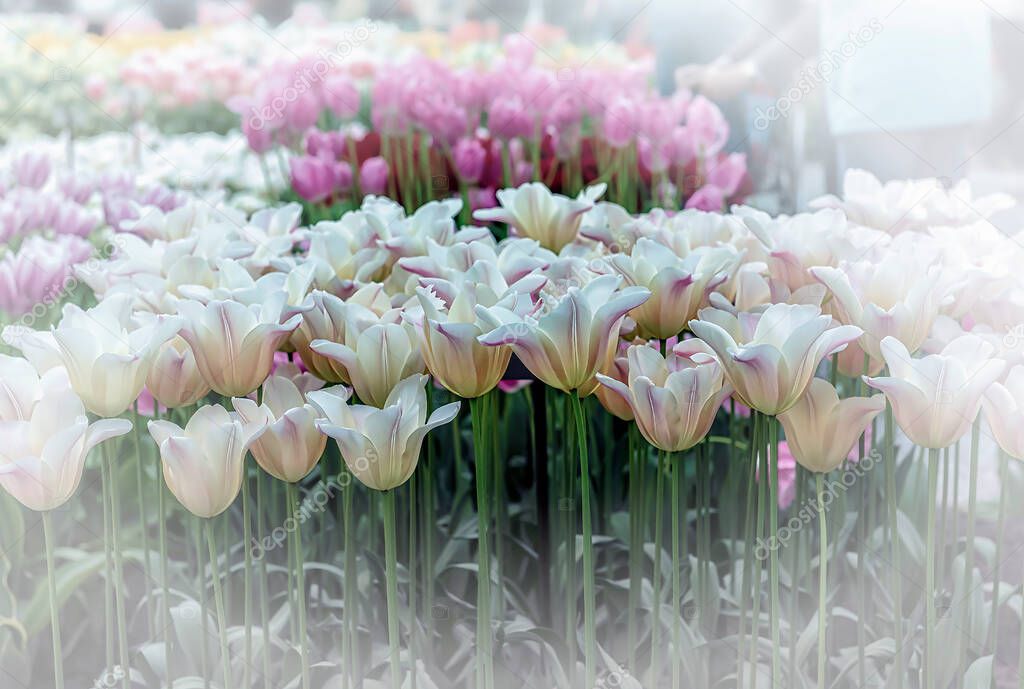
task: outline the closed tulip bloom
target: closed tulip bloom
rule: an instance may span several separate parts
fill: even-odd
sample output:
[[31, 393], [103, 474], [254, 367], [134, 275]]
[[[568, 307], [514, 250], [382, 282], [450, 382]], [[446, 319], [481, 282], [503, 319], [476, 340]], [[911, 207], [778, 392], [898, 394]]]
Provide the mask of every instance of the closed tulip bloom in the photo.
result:
[[311, 347], [311, 343], [319, 339], [352, 346], [360, 333], [372, 324], [379, 322], [380, 316], [390, 308], [390, 303], [380, 285], [372, 284], [360, 289], [347, 300], [343, 300], [327, 292], [315, 291], [308, 296], [303, 306], [302, 321], [291, 337], [291, 343], [307, 368], [316, 376], [328, 383], [350, 383], [351, 379], [343, 364], [316, 352]]
[[245, 457], [250, 445], [265, 429], [265, 422], [248, 423], [218, 405], [207, 405], [199, 409], [188, 421], [184, 429], [169, 421], [149, 421], [148, 430], [160, 449], [164, 478], [170, 490], [184, 507], [196, 516], [210, 518], [224, 512], [234, 501], [241, 487]]
[[292, 483], [298, 482], [312, 471], [323, 453], [327, 438], [316, 428], [315, 421], [320, 417], [318, 410], [308, 403], [303, 393], [289, 377], [273, 375], [263, 384], [263, 397], [260, 405], [247, 398], [235, 398], [232, 403], [240, 418], [246, 423], [252, 425], [266, 425], [266, 430], [251, 445], [252, 454], [262, 468], [277, 479]]
[[604, 185], [588, 188], [576, 199], [553, 193], [544, 185], [538, 182], [530, 182], [513, 189], [502, 189], [497, 192], [497, 199], [501, 207], [474, 211], [473, 218], [486, 222], [503, 222], [513, 228], [518, 235], [536, 240], [544, 247], [556, 253], [576, 239], [583, 215], [594, 206], [594, 200], [604, 193]]
[[115, 294], [86, 311], [73, 304], [65, 305], [60, 323], [48, 336], [42, 333], [26, 335], [22, 344], [33, 348], [29, 341], [50, 352], [66, 368], [73, 388], [90, 412], [102, 417], [115, 417], [126, 411], [139, 395], [161, 346], [173, 337], [181, 326], [180, 319], [160, 317], [140, 326], [133, 318], [133, 298], [126, 294]]
[[628, 382], [624, 383], [604, 375], [596, 376], [601, 384], [615, 393], [631, 407], [639, 429], [647, 441], [659, 449], [669, 452], [680, 452], [698, 444], [707, 433], [722, 403], [732, 392], [732, 387], [725, 382], [722, 368], [716, 358], [706, 353], [696, 352], [689, 356], [674, 351], [663, 357], [660, 352], [647, 345], [632, 345], [628, 351]]
[[194, 354], [185, 340], [177, 336], [162, 346], [154, 362], [146, 381], [146, 388], [158, 403], [169, 409], [185, 407], [196, 403], [210, 392], [210, 388], [199, 369]]
[[345, 367], [350, 377], [352, 385], [360, 401], [382, 408], [395, 387], [400, 381], [424, 370], [424, 364], [413, 327], [407, 323], [379, 322], [368, 327], [359, 334], [353, 345], [317, 340], [311, 343], [311, 348], [314, 352], [333, 360]]
[[472, 399], [492, 390], [500, 383], [512, 357], [512, 350], [505, 346], [489, 347], [479, 342], [482, 332], [474, 308], [481, 298], [492, 305], [498, 302], [483, 285], [467, 282], [460, 286], [450, 304], [446, 304], [432, 292], [419, 288], [416, 292], [423, 313], [416, 331], [421, 351], [428, 370], [441, 385], [465, 399]]
[[777, 415], [793, 406], [803, 394], [821, 360], [841, 349], [861, 335], [861, 329], [851, 325], [835, 326], [832, 318], [813, 305], [773, 304], [760, 313], [741, 312], [737, 316], [719, 309], [707, 308], [699, 311], [699, 319], [690, 321], [690, 329], [712, 348], [724, 367], [725, 374], [744, 404], [767, 415]]
[[645, 287], [651, 291], [651, 298], [630, 313], [639, 327], [641, 336], [657, 339], [665, 339], [679, 335], [705, 302], [709, 292], [727, 280], [740, 258], [736, 251], [728, 247], [702, 248], [695, 250], [684, 258], [679, 256], [665, 245], [648, 238], [640, 238], [629, 255], [621, 253], [609, 257], [609, 263], [616, 272], [623, 276], [627, 284]]
[[884, 395], [874, 395], [870, 397], [853, 397], [840, 400], [837, 391], [829, 382], [819, 378], [813, 378], [803, 396], [789, 409], [778, 416], [784, 429], [789, 448], [797, 462], [812, 472], [826, 473], [839, 467], [870, 423], [885, 407]]
[[886, 337], [881, 344], [881, 352], [889, 370], [889, 377], [864, 378], [868, 385], [883, 392], [892, 404], [896, 422], [912, 442], [923, 447], [936, 449], [950, 446], [965, 434], [979, 413], [982, 396], [1001, 374], [1006, 365], [1003, 361], [991, 358], [995, 350], [993, 345], [974, 335], [963, 335], [950, 342], [940, 353], [913, 360], [906, 346], [894, 337]]
[[1004, 452], [1017, 459], [1024, 459], [1024, 366], [1016, 365], [1011, 369], [1002, 383], [996, 382], [989, 387], [982, 401], [986, 419], [997, 442]]
[[589, 395], [598, 384], [594, 375], [611, 364], [618, 341], [620, 328], [625, 315], [648, 299], [650, 291], [642, 287], [634, 286], [619, 290], [620, 276], [602, 274], [581, 287], [571, 285], [563, 295], [545, 294], [541, 307], [548, 309], [535, 315], [521, 314], [500, 305], [476, 308], [482, 323], [492, 329], [479, 340], [487, 346], [508, 345], [530, 371], [547, 385], [566, 392], [575, 391], [582, 395]]
[[386, 491], [404, 484], [411, 476], [417, 465], [423, 439], [429, 431], [453, 420], [458, 412], [460, 403], [456, 402], [441, 406], [427, 419], [427, 402], [424, 387], [428, 379], [426, 375], [419, 374], [408, 377], [395, 386], [381, 408], [347, 404], [350, 392], [341, 386], [309, 393], [309, 400], [322, 410], [326, 418], [316, 422], [323, 433], [335, 439], [348, 468], [364, 485], [376, 490]]
[[[133, 426], [126, 419], [105, 419], [90, 424], [82, 401], [71, 389], [66, 372], [62, 369], [52, 369], [30, 385], [31, 391], [23, 388], [17, 415], [4, 416], [0, 424], [0, 484], [22, 504], [32, 510], [45, 511], [58, 508], [71, 498], [79, 486], [88, 453], [102, 441], [128, 433]], [[31, 382], [28, 377], [22, 377], [18, 384]]]
[[[603, 408], [614, 416], [625, 421], [634, 421], [634, 415], [633, 410], [629, 402], [607, 385], [601, 384], [596, 388], [594, 393]], [[628, 384], [629, 367], [627, 358], [620, 349], [618, 354], [614, 357], [610, 366], [605, 370], [601, 372], [602, 376], [610, 378], [623, 384]]]
[[282, 346], [301, 321], [301, 315], [293, 316], [285, 322], [281, 322], [286, 296], [284, 292], [274, 292], [262, 303], [247, 306], [234, 301], [214, 300], [205, 305], [195, 301], [185, 300], [179, 303], [178, 308], [185, 321], [180, 333], [192, 349], [199, 369], [210, 388], [223, 396], [244, 396], [257, 389], [268, 376], [273, 366], [274, 353]]

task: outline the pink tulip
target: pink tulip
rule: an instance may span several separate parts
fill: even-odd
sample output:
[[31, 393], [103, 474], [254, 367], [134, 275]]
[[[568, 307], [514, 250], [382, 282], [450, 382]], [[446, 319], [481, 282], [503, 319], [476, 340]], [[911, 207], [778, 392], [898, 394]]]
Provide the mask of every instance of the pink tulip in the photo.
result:
[[361, 189], [364, 194], [380, 195], [386, 193], [388, 183], [389, 169], [387, 162], [383, 157], [375, 156], [365, 160], [360, 166], [359, 179], [359, 184]]

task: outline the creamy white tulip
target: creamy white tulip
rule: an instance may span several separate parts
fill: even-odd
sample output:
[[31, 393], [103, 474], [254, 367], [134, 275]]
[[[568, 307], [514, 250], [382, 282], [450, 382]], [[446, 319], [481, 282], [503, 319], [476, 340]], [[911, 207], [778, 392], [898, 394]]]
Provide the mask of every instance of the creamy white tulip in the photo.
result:
[[820, 378], [813, 378], [803, 396], [791, 407], [778, 417], [784, 429], [789, 448], [798, 463], [813, 472], [826, 473], [839, 467], [873, 418], [886, 408], [884, 395], [874, 395], [870, 397], [852, 397], [840, 400], [835, 388], [827, 381]]
[[721, 362], [726, 376], [744, 404], [765, 414], [776, 415], [792, 407], [804, 392], [821, 360], [844, 347], [862, 334], [860, 328], [848, 325], [834, 327], [833, 319], [814, 305], [773, 304], [760, 313], [743, 312], [736, 315], [714, 308], [701, 309], [698, 320], [690, 321], [690, 329], [711, 347]]
[[150, 434], [159, 447], [164, 478], [169, 489], [187, 510], [201, 518], [211, 518], [225, 511], [235, 499], [241, 487], [245, 457], [251, 443], [265, 431], [266, 423], [262, 420], [252, 423], [245, 422], [236, 414], [232, 414], [219, 405], [208, 405], [200, 408], [189, 420], [184, 428], [168, 421], [150, 421], [148, 425]]
[[90, 424], [82, 401], [72, 389], [64, 369], [52, 369], [33, 382], [25, 377], [20, 382], [30, 384], [21, 391], [17, 412], [10, 417], [5, 414], [0, 422], [0, 485], [25, 506], [36, 511], [47, 511], [59, 507], [72, 497], [80, 483], [88, 453], [98, 444], [108, 439], [128, 433], [133, 425], [125, 419], [104, 419]]
[[303, 393], [290, 378], [280, 375], [271, 375], [263, 385], [261, 405], [248, 398], [233, 398], [234, 409], [246, 424], [266, 425], [266, 430], [251, 445], [252, 454], [263, 469], [279, 480], [293, 483], [299, 481], [312, 471], [323, 453], [327, 439], [317, 428], [315, 422], [320, 416], [319, 411], [307, 402]]
[[914, 443], [927, 448], [944, 448], [954, 443], [966, 433], [979, 413], [982, 397], [1005, 369], [1005, 362], [992, 358], [995, 347], [977, 336], [965, 335], [950, 342], [940, 353], [914, 359], [905, 345], [894, 337], [886, 337], [881, 344], [882, 355], [888, 367], [889, 376], [864, 379], [868, 385], [883, 392], [892, 404], [895, 418], [901, 429]]
[[405, 483], [411, 476], [417, 465], [423, 439], [430, 430], [453, 420], [458, 413], [460, 402], [454, 402], [438, 408], [427, 418], [427, 402], [424, 387], [428, 379], [427, 375], [413, 375], [396, 385], [381, 408], [346, 404], [350, 395], [349, 390], [340, 386], [309, 393], [309, 400], [321, 409], [326, 418], [316, 422], [321, 431], [336, 440], [348, 468], [363, 483], [374, 490], [389, 490]]

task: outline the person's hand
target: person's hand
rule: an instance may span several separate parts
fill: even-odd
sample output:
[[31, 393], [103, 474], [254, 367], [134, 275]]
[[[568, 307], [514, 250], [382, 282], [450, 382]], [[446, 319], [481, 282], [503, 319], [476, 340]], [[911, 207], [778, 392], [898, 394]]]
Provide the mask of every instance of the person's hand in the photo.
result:
[[726, 58], [722, 58], [706, 65], [690, 64], [679, 67], [675, 74], [677, 88], [696, 91], [714, 100], [725, 100], [733, 97], [752, 87], [756, 81], [757, 73], [756, 65], [749, 61], [736, 62]]

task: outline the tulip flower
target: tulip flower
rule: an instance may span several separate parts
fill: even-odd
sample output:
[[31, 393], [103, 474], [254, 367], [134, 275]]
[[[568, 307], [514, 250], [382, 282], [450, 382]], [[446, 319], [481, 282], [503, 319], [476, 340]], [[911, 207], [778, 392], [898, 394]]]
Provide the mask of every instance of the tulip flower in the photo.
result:
[[[864, 330], [864, 334], [857, 342], [857, 347], [871, 358], [868, 373], [875, 376], [883, 366], [880, 344], [885, 337], [892, 336], [900, 340], [910, 352], [915, 352], [922, 344], [929, 333], [943, 303], [938, 284], [939, 274], [938, 269], [910, 268], [917, 263], [905, 256], [886, 256], [880, 261], [863, 261], [834, 268], [826, 266], [810, 268], [810, 275], [826, 286], [832, 294], [835, 316], [840, 322], [858, 326]], [[843, 358], [841, 372], [854, 377], [863, 373], [864, 362], [862, 355], [859, 361]]]
[[[614, 416], [625, 421], [634, 421], [634, 415], [631, 405], [609, 386], [602, 384], [596, 388], [594, 393], [604, 409]], [[602, 376], [609, 378], [623, 384], [628, 384], [629, 365], [627, 357], [622, 354], [621, 347], [609, 367], [598, 376], [599, 383]]]
[[378, 322], [382, 314], [390, 308], [390, 303], [379, 285], [368, 285], [358, 291], [347, 300], [343, 300], [327, 292], [315, 291], [308, 296], [302, 308], [302, 321], [291, 337], [291, 343], [307, 368], [319, 378], [329, 383], [351, 383], [350, 377], [344, 366], [339, 362], [314, 351], [310, 345], [318, 339], [352, 346], [360, 333], [371, 325]]
[[798, 463], [813, 472], [826, 473], [839, 467], [846, 458], [858, 439], [872, 421], [885, 407], [885, 397], [879, 394], [868, 397], [852, 397], [840, 400], [837, 391], [829, 382], [820, 378], [813, 378], [809, 384], [803, 396], [790, 408], [778, 417], [785, 431], [789, 449]]
[[251, 445], [252, 454], [263, 469], [278, 479], [291, 483], [298, 482], [312, 471], [323, 453], [327, 438], [317, 430], [315, 422], [319, 415], [318, 410], [308, 403], [303, 393], [293, 381], [286, 376], [272, 375], [263, 385], [262, 403], [258, 405], [248, 398], [233, 398], [234, 408], [243, 422], [250, 425], [266, 425], [266, 430]]
[[707, 433], [722, 402], [732, 394], [732, 387], [724, 382], [723, 369], [715, 357], [699, 351], [689, 356], [684, 355], [685, 345], [680, 345], [681, 351], [671, 351], [666, 358], [649, 345], [632, 345], [627, 352], [628, 378], [626, 383], [599, 374], [597, 378], [600, 383], [618, 395], [631, 408], [639, 429], [648, 442], [665, 452], [680, 452], [696, 445]]
[[0, 355], [0, 422], [17, 421], [24, 421], [30, 418], [32, 409], [41, 394], [41, 390], [39, 385], [40, 377], [35, 368], [26, 359], [4, 355]]
[[344, 367], [360, 400], [377, 407], [383, 407], [400, 381], [424, 370], [423, 358], [419, 349], [414, 328], [406, 323], [380, 322], [369, 326], [356, 337], [353, 346], [318, 339], [309, 344], [312, 351], [336, 362]]
[[533, 315], [519, 313], [500, 305], [476, 308], [482, 323], [492, 328], [479, 340], [489, 346], [509, 345], [527, 368], [541, 381], [559, 390], [587, 395], [597, 387], [596, 373], [607, 368], [612, 362], [622, 321], [627, 313], [648, 299], [650, 291], [642, 287], [634, 286], [619, 290], [620, 276], [603, 275], [594, 278], [581, 287], [572, 284], [563, 295], [551, 293], [543, 294], [542, 308], [547, 307], [546, 311]]
[[912, 442], [925, 448], [939, 449], [950, 446], [965, 434], [979, 413], [982, 397], [1004, 370], [1005, 362], [991, 357], [995, 350], [992, 344], [974, 335], [963, 335], [950, 342], [940, 353], [913, 360], [905, 344], [890, 335], [881, 341], [881, 352], [889, 370], [889, 376], [864, 379], [868, 385], [883, 392], [892, 405], [896, 421]]
[[576, 239], [583, 215], [594, 206], [594, 201], [604, 193], [604, 184], [588, 188], [576, 199], [553, 193], [543, 184], [530, 182], [513, 189], [501, 189], [496, 194], [501, 207], [474, 211], [473, 218], [486, 222], [504, 222], [522, 236], [537, 240], [545, 248], [558, 252]]
[[613, 269], [624, 277], [627, 284], [643, 286], [651, 290], [651, 298], [630, 313], [640, 329], [641, 336], [657, 339], [665, 339], [679, 335], [706, 300], [708, 293], [727, 279], [741, 258], [729, 247], [699, 248], [682, 259], [666, 246], [648, 238], [639, 238], [629, 255], [623, 253], [615, 254], [607, 260]]
[[[21, 503], [34, 511], [48, 511], [58, 508], [70, 499], [79, 486], [88, 454], [94, 447], [105, 440], [127, 434], [133, 425], [125, 419], [104, 419], [90, 424], [83, 403], [71, 388], [67, 374], [63, 369], [53, 369], [34, 380], [22, 369], [17, 385], [22, 388], [17, 413], [11, 416], [4, 415], [0, 424], [0, 484]], [[14, 366], [9, 362], [3, 362], [6, 375]], [[4, 387], [10, 389], [10, 382], [5, 381]]]
[[1012, 367], [1003, 382], [995, 382], [989, 387], [982, 400], [985, 416], [997, 443], [1006, 454], [1017, 459], [1024, 459], [1024, 366], [1017, 365]]
[[158, 403], [169, 409], [185, 407], [196, 403], [210, 392], [210, 388], [199, 369], [194, 354], [186, 341], [179, 336], [175, 337], [163, 345], [154, 361], [146, 382], [146, 388]]
[[126, 294], [115, 294], [86, 311], [73, 304], [65, 305], [60, 323], [49, 333], [28, 333], [17, 344], [40, 366], [48, 367], [58, 361], [66, 367], [72, 387], [92, 413], [105, 417], [114, 417], [124, 412], [138, 397], [161, 346], [173, 337], [181, 326], [180, 319], [160, 317], [140, 326], [133, 320], [133, 298]]
[[264, 432], [267, 423], [263, 419], [250, 423], [229, 412], [219, 405], [207, 405], [200, 408], [189, 420], [184, 428], [168, 421], [149, 421], [148, 430], [159, 448], [163, 466], [163, 476], [168, 487], [185, 508], [198, 517], [211, 518], [225, 511], [235, 499], [241, 487], [245, 456], [251, 443]]
[[714, 308], [701, 309], [698, 320], [689, 321], [691, 330], [712, 348], [722, 364], [726, 375], [742, 403], [765, 414], [774, 416], [792, 407], [804, 392], [821, 360], [844, 347], [862, 334], [861, 329], [851, 325], [833, 326], [833, 319], [814, 305], [780, 304], [771, 305], [761, 313], [742, 312], [737, 315]]
[[309, 400], [321, 410], [327, 418], [317, 420], [316, 425], [323, 433], [337, 441], [342, 456], [351, 472], [363, 483], [373, 490], [387, 491], [404, 484], [411, 476], [417, 465], [422, 441], [429, 431], [454, 419], [461, 405], [458, 401], [440, 407], [427, 418], [427, 401], [424, 387], [428, 379], [426, 375], [419, 374], [407, 377], [393, 388], [381, 408], [371, 406], [347, 404], [350, 394], [349, 389], [339, 386], [308, 393]]
[[244, 396], [257, 389], [267, 378], [273, 366], [274, 353], [282, 346], [302, 320], [298, 314], [281, 323], [286, 296], [282, 291], [268, 296], [262, 304], [247, 306], [234, 301], [214, 300], [205, 305], [189, 300], [182, 300], [178, 305], [179, 313], [186, 318], [180, 334], [192, 349], [199, 370], [209, 386], [219, 394], [227, 396]]

